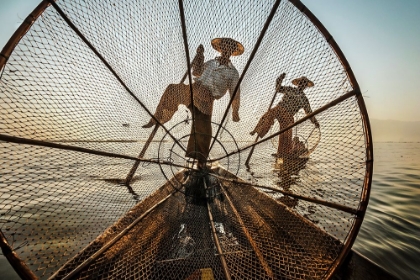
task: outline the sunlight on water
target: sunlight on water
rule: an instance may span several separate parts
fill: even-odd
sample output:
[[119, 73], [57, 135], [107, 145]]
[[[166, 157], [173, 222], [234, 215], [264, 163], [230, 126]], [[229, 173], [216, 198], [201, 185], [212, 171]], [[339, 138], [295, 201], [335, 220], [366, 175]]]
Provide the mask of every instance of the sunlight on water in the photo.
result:
[[420, 253], [420, 217], [418, 212], [420, 197], [420, 143], [374, 143], [374, 171], [372, 189], [368, 209], [362, 227], [354, 245], [354, 249], [380, 265], [396, 276], [402, 279], [420, 279], [419, 257]]
[[[374, 143], [374, 171], [371, 195], [368, 209], [362, 227], [353, 247], [357, 251], [370, 259], [401, 279], [419, 279], [420, 269], [418, 265], [420, 253], [420, 218], [418, 214], [418, 204], [420, 200], [420, 143]], [[4, 257], [0, 254], [0, 279], [19, 279]], [[271, 163], [267, 163], [267, 175], [263, 178], [252, 178], [260, 183], [272, 184], [273, 177]], [[249, 174], [237, 174], [246, 179]], [[33, 187], [37, 185], [35, 177]], [[308, 162], [308, 165], [317, 164]], [[327, 192], [320, 195], [326, 196]], [[121, 201], [122, 204], [128, 201]]]

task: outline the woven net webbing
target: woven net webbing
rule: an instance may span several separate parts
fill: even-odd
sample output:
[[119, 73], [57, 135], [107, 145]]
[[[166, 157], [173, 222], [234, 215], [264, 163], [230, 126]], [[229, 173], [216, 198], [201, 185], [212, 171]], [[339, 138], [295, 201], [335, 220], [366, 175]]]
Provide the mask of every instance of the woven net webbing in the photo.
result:
[[[48, 279], [300, 279], [330, 279], [351, 248], [362, 222], [369, 197], [373, 158], [369, 122], [362, 95], [349, 65], [331, 35], [300, 1], [223, 1], [184, 1], [44, 0], [29, 16], [4, 48], [0, 57], [0, 243], [4, 254], [21, 277]], [[169, 121], [147, 128], [142, 128], [152, 117], [167, 85], [183, 83], [189, 95], [196, 82], [191, 64], [200, 45], [204, 46], [204, 62], [221, 55], [210, 45], [213, 38], [231, 38], [243, 44], [244, 54], [229, 57], [238, 73], [238, 81], [222, 98], [214, 100], [211, 117], [210, 149], [206, 169], [200, 169], [196, 161], [185, 154], [198, 113], [182, 103]], [[276, 79], [285, 72], [281, 86], [293, 88], [295, 79], [305, 75], [314, 85], [303, 89], [310, 106], [310, 112], [301, 108], [286, 125], [278, 118], [262, 138], [250, 134], [265, 113], [284, 101], [284, 94], [276, 91]], [[302, 151], [292, 156], [278, 156], [286, 135], [299, 141]], [[234, 100], [240, 100], [238, 121], [233, 115]]]

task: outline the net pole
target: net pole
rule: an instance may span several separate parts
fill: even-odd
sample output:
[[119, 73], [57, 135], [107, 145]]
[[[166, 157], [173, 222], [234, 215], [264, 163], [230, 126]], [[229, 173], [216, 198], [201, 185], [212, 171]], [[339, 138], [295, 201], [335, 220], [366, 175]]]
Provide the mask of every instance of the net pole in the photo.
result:
[[374, 160], [373, 155], [373, 151], [372, 136], [369, 118], [367, 112], [366, 106], [362, 96], [360, 93], [357, 97], [358, 104], [361, 111], [362, 115], [361, 114], [364, 130], [365, 135], [367, 141], [365, 145], [366, 153], [366, 168], [364, 181], [363, 185], [364, 185], [361, 196], [360, 203], [358, 209], [362, 215], [356, 217], [353, 225], [353, 229], [350, 233], [344, 246], [344, 249], [341, 251], [337, 261], [334, 263], [325, 279], [332, 279], [337, 268], [339, 268], [342, 263], [344, 263], [346, 255], [350, 250], [357, 236], [362, 224], [367, 208], [369, 200], [372, 181], [373, 171], [373, 164]]
[[[26, 17], [26, 18], [18, 28], [3, 48], [0, 54], [0, 71], [3, 71], [6, 64], [11, 54], [20, 41], [26, 33], [31, 28], [33, 24], [42, 14], [45, 10], [50, 4], [44, 0], [34, 9], [30, 15]], [[1, 75], [0, 78], [1, 80]]]
[[[317, 141], [313, 147], [309, 150], [307, 151], [306, 156], [309, 156], [316, 148], [319, 144], [321, 140], [321, 131], [319, 127], [318, 128], [318, 137]], [[306, 139], [307, 143], [310, 137], [311, 137], [316, 128], [317, 127], [314, 127], [307, 139], [308, 139], [307, 141]], [[302, 156], [305, 155], [304, 153]], [[309, 147], [309, 144], [308, 145]]]
[[[145, 217], [149, 214], [155, 209], [169, 199], [174, 193], [171, 193], [146, 211], [118, 234], [101, 248], [77, 267], [64, 277], [61, 279], [68, 280], [73, 278], [100, 256], [103, 253], [123, 237], [125, 236], [128, 231], [129, 231], [141, 221]], [[56, 276], [55, 274], [48, 279], [52, 279]]]
[[[231, 276], [228, 268], [227, 263], [222, 250], [216, 231], [214, 223], [212, 214], [210, 208], [209, 202], [207, 200], [207, 207], [211, 228], [211, 229], [215, 245], [217, 250], [220, 257], [221, 262], [223, 270], [224, 273], [227, 280], [231, 280]], [[206, 190], [207, 188], [207, 184], [206, 186], [205, 178], [203, 178], [204, 186]]]
[[353, 89], [360, 89], [357, 81], [351, 67], [346, 58], [333, 37], [328, 31], [325, 27], [311, 11], [299, 0], [288, 0], [292, 4], [312, 22], [317, 28], [321, 34], [322, 34], [337, 56], [344, 69]]
[[124, 184], [127, 186], [129, 186], [131, 181], [141, 162], [141, 160], [140, 159], [144, 157], [144, 155], [146, 152], [156, 133], [159, 127], [159, 126], [157, 123], [154, 127], [154, 128], [142, 149], [138, 157], [138, 158], [133, 165], [131, 169], [126, 177]]
[[79, 152], [101, 156], [116, 158], [126, 159], [131, 160], [149, 163], [153, 163], [167, 165], [184, 168], [188, 168], [182, 165], [175, 164], [170, 161], [164, 161], [149, 159], [140, 159], [131, 156], [113, 153], [96, 150], [85, 148], [61, 144], [39, 140], [23, 138], [19, 137], [0, 134], [0, 141], [18, 144], [22, 144], [52, 148], [70, 151]]
[[274, 274], [272, 270], [267, 262], [264, 258], [263, 255], [258, 246], [252, 237], [245, 224], [233, 203], [223, 185], [222, 183], [221, 186], [222, 192], [231, 208], [244, 233], [248, 240], [253, 250], [265, 271], [269, 277], [270, 279], [274, 279]]
[[2, 251], [3, 254], [9, 262], [15, 271], [21, 278], [21, 279], [28, 280], [32, 280], [39, 279], [18, 256], [11, 246], [10, 246], [5, 237], [2, 231], [0, 229], [0, 247]]
[[[191, 110], [192, 116], [192, 129], [194, 137], [194, 150], [197, 150], [197, 137], [196, 132], [195, 115], [193, 91], [192, 82], [191, 67], [189, 49], [188, 44], [188, 40], [186, 26], [184, 9], [182, 0], [179, 0], [178, 2], [180, 17], [182, 33], [183, 37], [184, 47], [186, 57], [187, 71], [189, 84], [190, 96], [190, 100], [192, 108]], [[198, 54], [196, 56], [198, 59]]]
[[361, 210], [353, 208], [343, 205], [315, 198], [308, 197], [292, 193], [293, 192], [285, 191], [279, 189], [267, 186], [259, 185], [239, 180], [228, 179], [217, 175], [212, 175], [215, 177], [227, 182], [230, 182], [235, 184], [251, 186], [255, 188], [259, 188], [268, 190], [280, 193], [284, 195], [310, 202], [321, 205], [338, 210], [348, 213], [353, 214], [359, 217], [363, 214]]

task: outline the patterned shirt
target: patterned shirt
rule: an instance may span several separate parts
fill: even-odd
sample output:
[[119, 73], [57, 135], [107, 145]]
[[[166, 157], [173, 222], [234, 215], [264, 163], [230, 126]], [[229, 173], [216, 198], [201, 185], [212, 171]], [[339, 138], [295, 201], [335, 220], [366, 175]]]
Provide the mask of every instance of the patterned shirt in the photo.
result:
[[[237, 84], [239, 80], [239, 73], [230, 61], [227, 66], [221, 64], [215, 59], [207, 61], [204, 65], [204, 71], [200, 77], [195, 78], [196, 81], [199, 82], [210, 90], [212, 94], [215, 99], [219, 99], [225, 95], [227, 91], [232, 95]], [[239, 98], [239, 88], [235, 98], [235, 99]]]

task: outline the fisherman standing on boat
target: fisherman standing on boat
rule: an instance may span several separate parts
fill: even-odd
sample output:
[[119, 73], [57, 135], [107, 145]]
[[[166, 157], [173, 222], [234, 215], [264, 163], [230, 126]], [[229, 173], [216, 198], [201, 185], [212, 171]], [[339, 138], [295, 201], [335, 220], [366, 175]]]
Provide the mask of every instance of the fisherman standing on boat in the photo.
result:
[[[250, 134], [253, 135], [257, 133], [260, 138], [264, 137], [274, 123], [274, 118], [279, 121], [281, 129], [288, 127], [294, 123], [294, 116], [299, 110], [303, 108], [306, 114], [311, 114], [312, 112], [309, 101], [304, 92], [307, 87], [313, 87], [314, 83], [304, 76], [303, 77], [292, 80], [292, 84], [297, 87], [283, 86], [281, 85], [286, 74], [284, 73], [279, 76], [276, 85], [276, 92], [282, 93], [284, 94], [282, 99], [278, 104], [278, 105], [268, 110], [260, 119], [256, 127]], [[279, 135], [278, 149], [276, 155], [279, 158], [283, 158], [293, 157], [292, 129], [290, 129]], [[319, 124], [315, 117], [312, 117], [311, 120], [318, 129]]]
[[[192, 85], [194, 104], [191, 105], [190, 86], [183, 84], [170, 84], [166, 89], [161, 98], [154, 115], [159, 122], [163, 124], [169, 121], [178, 109], [178, 105], [183, 104], [193, 113], [194, 118], [191, 130], [191, 135], [188, 142], [186, 156], [197, 159], [199, 168], [204, 168], [209, 152], [209, 148], [212, 137], [212, 133], [211, 120], [214, 100], [221, 99], [228, 90], [232, 99], [234, 90], [239, 80], [239, 73], [230, 61], [230, 56], [236, 56], [241, 55], [244, 51], [242, 44], [230, 38], [216, 38], [211, 41], [211, 44], [214, 49], [221, 53], [221, 56], [204, 63], [204, 48], [198, 48], [197, 54], [192, 63], [193, 75], [197, 77]], [[240, 90], [238, 89], [232, 103], [232, 118], [235, 123], [239, 121]], [[152, 119], [142, 128], [149, 128], [156, 124], [156, 120]]]

